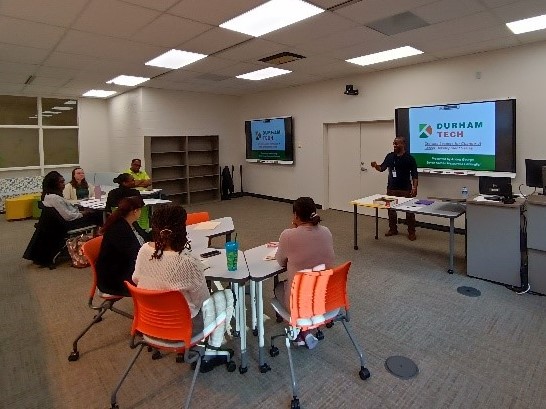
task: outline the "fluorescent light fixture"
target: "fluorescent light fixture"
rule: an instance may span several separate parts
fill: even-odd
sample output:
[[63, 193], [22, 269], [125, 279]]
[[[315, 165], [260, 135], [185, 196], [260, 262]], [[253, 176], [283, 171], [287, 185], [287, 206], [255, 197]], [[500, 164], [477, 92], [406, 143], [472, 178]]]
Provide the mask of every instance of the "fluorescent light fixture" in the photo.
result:
[[546, 28], [546, 15], [542, 15], [507, 23], [506, 22], [507, 27], [515, 34], [520, 34], [534, 31], [544, 29]]
[[323, 12], [325, 10], [300, 0], [271, 0], [247, 12], [224, 23], [220, 24], [220, 27], [257, 37], [308, 18]]
[[42, 117], [52, 117], [52, 115], [50, 115], [42, 114]]
[[367, 55], [354, 58], [346, 60], [348, 62], [363, 66], [371, 65], [374, 64], [393, 60], [407, 57], [415, 55], [422, 54], [423, 52], [410, 46], [405, 46], [398, 48], [389, 50]]
[[54, 114], [59, 113], [61, 112], [46, 111], [41, 112], [44, 114]]
[[73, 100], [69, 100], [63, 103], [66, 105], [76, 105], [77, 103], [77, 101]]
[[74, 109], [71, 107], [60, 106], [56, 106], [51, 109], [55, 109], [61, 111], [68, 111]]
[[123, 75], [119, 75], [121, 76], [116, 77], [111, 80], [107, 81], [108, 84], [114, 84], [126, 86], [135, 86], [140, 84], [149, 80], [151, 78]]
[[88, 97], [93, 97], [104, 98], [108, 97], [117, 93], [116, 91], [98, 90], [93, 89], [84, 93], [83, 96]]
[[249, 80], [261, 80], [277, 76], [286, 74], [291, 73], [291, 71], [277, 68], [270, 67], [263, 69], [244, 74], [237, 76], [236, 78], [244, 79]]
[[171, 49], [171, 50], [145, 63], [145, 65], [166, 68], [173, 69], [177, 69], [190, 64], [206, 57], [207, 55], [185, 51]]
[[30, 116], [29, 119], [36, 119], [39, 117], [35, 115], [36, 116]]

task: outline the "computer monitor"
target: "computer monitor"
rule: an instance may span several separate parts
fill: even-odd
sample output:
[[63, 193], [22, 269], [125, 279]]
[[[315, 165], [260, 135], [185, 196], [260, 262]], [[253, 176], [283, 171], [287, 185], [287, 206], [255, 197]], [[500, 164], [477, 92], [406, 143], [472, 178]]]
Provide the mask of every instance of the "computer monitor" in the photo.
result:
[[512, 197], [512, 191], [511, 178], [507, 177], [495, 177], [479, 176], [479, 193], [486, 195], [494, 195], [508, 197]]
[[526, 173], [526, 185], [530, 187], [540, 188], [544, 188], [544, 182], [546, 182], [543, 178], [543, 168], [546, 167], [546, 160], [525, 159]]

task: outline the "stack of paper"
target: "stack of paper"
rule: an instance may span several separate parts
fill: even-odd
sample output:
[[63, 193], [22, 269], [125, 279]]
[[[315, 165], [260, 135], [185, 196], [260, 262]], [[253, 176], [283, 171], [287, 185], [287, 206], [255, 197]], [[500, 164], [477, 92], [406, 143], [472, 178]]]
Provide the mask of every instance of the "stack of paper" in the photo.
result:
[[267, 254], [264, 258], [264, 260], [268, 261], [271, 260], [276, 260], [276, 258], [277, 248], [275, 248]]
[[203, 222], [195, 224], [193, 227], [194, 230], [212, 230], [214, 229], [221, 224], [221, 222], [213, 221], [205, 221], [207, 222]]

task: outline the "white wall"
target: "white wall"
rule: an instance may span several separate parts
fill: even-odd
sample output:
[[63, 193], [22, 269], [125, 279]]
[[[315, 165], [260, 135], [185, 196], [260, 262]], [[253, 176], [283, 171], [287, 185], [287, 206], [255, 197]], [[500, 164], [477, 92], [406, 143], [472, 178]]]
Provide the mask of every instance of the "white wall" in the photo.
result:
[[[324, 183], [325, 177], [323, 158], [323, 123], [351, 122], [393, 118], [395, 107], [489, 99], [501, 99], [511, 97], [517, 98], [517, 176], [512, 185], [516, 187], [525, 181], [524, 158], [546, 158], [546, 146], [543, 127], [545, 112], [543, 101], [546, 88], [543, 69], [546, 65], [546, 42], [536, 44], [390, 70], [242, 97], [240, 123], [247, 119], [271, 116], [292, 115], [294, 119], [295, 148], [295, 166], [244, 164], [244, 186], [246, 191], [273, 196], [293, 199], [303, 195], [313, 196], [318, 203], [324, 203], [325, 193]], [[464, 185], [469, 186], [471, 193], [477, 191], [477, 178], [468, 177], [420, 175], [420, 195], [451, 194]], [[353, 84], [360, 92], [359, 96], [344, 96], [345, 84]], [[481, 79], [475, 79], [478, 70], [481, 74]]]
[[78, 100], [79, 123], [79, 149], [80, 165], [86, 172], [102, 172], [110, 170], [111, 157], [110, 152], [110, 136], [108, 114], [108, 103], [102, 99], [82, 98]]

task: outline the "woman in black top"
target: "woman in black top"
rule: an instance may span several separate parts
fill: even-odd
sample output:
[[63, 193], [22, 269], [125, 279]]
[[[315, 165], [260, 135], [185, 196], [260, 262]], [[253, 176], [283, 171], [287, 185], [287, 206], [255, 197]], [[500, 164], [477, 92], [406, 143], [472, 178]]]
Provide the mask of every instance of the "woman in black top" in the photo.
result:
[[139, 191], [135, 187], [135, 181], [133, 176], [127, 173], [123, 173], [114, 178], [113, 182], [119, 184], [119, 187], [112, 190], [108, 193], [105, 209], [107, 213], [112, 213], [112, 208], [117, 207], [121, 199], [126, 197], [141, 196]]
[[96, 266], [98, 288], [103, 292], [114, 295], [131, 296], [124, 284], [125, 279], [131, 282], [131, 277], [134, 271], [138, 251], [143, 244], [151, 239], [150, 235], [140, 228], [137, 222], [144, 204], [143, 199], [139, 196], [134, 196], [121, 199], [116, 210], [110, 215], [102, 229], [103, 238]]

